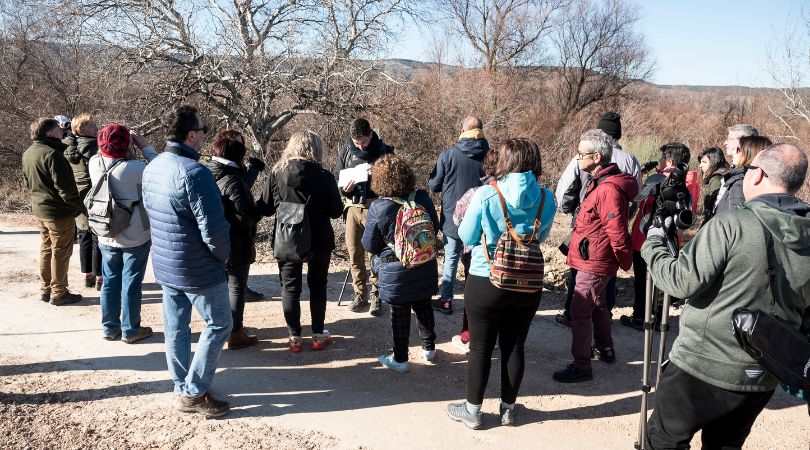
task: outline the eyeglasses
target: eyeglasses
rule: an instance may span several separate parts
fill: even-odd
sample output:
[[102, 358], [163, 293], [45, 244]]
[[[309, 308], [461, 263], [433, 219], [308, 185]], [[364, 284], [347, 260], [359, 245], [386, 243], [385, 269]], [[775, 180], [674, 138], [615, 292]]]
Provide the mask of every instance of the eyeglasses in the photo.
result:
[[742, 166], [745, 172], [749, 170], [754, 170], [758, 169], [762, 171], [764, 177], [768, 177], [768, 175], [760, 166], [750, 165], [752, 164], [747, 164]]
[[580, 160], [589, 155], [592, 155], [596, 153], [597, 152], [593, 152], [583, 153], [577, 152], [577, 154], [576, 159]]
[[203, 125], [202, 127], [190, 130], [191, 131], [203, 131], [204, 134], [208, 134], [209, 132], [209, 128], [207, 125]]

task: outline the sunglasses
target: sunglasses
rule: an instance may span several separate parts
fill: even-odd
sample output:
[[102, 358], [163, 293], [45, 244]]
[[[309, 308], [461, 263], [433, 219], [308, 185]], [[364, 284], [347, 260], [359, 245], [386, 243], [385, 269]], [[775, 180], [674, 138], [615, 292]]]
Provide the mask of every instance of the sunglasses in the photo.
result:
[[191, 131], [203, 131], [204, 134], [208, 134], [209, 132], [209, 127], [206, 125], [204, 125], [200, 128], [198, 128], [190, 130]]
[[768, 175], [760, 166], [750, 165], [752, 164], [747, 164], [742, 166], [745, 172], [749, 170], [754, 170], [758, 169], [762, 171], [764, 177], [768, 177]]

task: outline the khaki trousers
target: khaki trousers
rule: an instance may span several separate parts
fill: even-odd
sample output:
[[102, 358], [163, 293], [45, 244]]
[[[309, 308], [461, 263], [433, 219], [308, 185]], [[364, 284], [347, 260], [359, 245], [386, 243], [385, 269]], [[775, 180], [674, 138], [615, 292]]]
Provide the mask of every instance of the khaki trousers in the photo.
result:
[[73, 242], [76, 224], [74, 218], [68, 218], [51, 221], [38, 220], [41, 239], [40, 260], [40, 267], [41, 289], [44, 294], [50, 292], [52, 297], [56, 298], [68, 292], [68, 271], [69, 263], [73, 250]]
[[371, 283], [371, 294], [377, 295], [377, 278], [369, 269], [371, 265], [366, 263], [368, 255], [361, 242], [364, 231], [368, 213], [368, 209], [361, 207], [353, 206], [347, 208], [346, 214], [345, 235], [345, 239], [351, 268], [352, 282], [355, 294], [368, 298], [368, 289], [366, 285], [367, 281]]

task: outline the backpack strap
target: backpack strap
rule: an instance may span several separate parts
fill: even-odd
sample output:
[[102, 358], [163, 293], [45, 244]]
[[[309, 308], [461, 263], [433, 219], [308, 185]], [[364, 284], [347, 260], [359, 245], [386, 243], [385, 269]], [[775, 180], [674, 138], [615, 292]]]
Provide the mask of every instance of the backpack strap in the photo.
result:
[[508, 211], [506, 203], [504, 198], [496, 182], [490, 184], [495, 188], [502, 208], [503, 215], [505, 222], [506, 228], [509, 233], [515, 241], [522, 245], [523, 243], [513, 226], [511, 221], [508, 215]]
[[[519, 244], [523, 245], [523, 243], [519, 236], [516, 232], [508, 216], [507, 210], [507, 206], [501, 192], [498, 187], [496, 181], [493, 181], [488, 184], [494, 187], [499, 198], [503, 211], [506, 227], [510, 234]], [[536, 239], [541, 223], [541, 216], [544, 208], [545, 198], [545, 190], [541, 188], [541, 199], [537, 214], [534, 223], [534, 229], [531, 236], [532, 240]], [[485, 233], [482, 231], [481, 237], [486, 261], [491, 267], [492, 263], [487, 248]]]

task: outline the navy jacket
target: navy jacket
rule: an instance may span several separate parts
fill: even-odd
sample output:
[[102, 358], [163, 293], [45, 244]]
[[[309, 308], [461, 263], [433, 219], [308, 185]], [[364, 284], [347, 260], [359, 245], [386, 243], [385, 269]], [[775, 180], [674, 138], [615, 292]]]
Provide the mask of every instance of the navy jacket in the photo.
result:
[[484, 175], [482, 168], [482, 163], [489, 149], [487, 139], [464, 138], [460, 140], [453, 146], [443, 151], [440, 155], [430, 175], [429, 186], [433, 192], [441, 192], [442, 206], [440, 220], [441, 229], [447, 237], [458, 239], [458, 228], [452, 220], [456, 202], [470, 189], [481, 185], [481, 179]]
[[[403, 304], [428, 298], [436, 293], [438, 285], [438, 267], [435, 259], [415, 268], [406, 269], [395, 256], [393, 251], [388, 244], [394, 242], [394, 234], [397, 214], [400, 208], [399, 204], [389, 199], [383, 198], [377, 198], [370, 206], [362, 243], [366, 250], [375, 255], [372, 261], [372, 270], [377, 271], [379, 294], [380, 299], [394, 304]], [[423, 190], [417, 190], [415, 198], [416, 202], [424, 206], [432, 218], [435, 228], [438, 229], [438, 219], [435, 208], [427, 192]]]
[[166, 150], [149, 163], [143, 173], [143, 202], [149, 218], [152, 243], [152, 259], [155, 278], [159, 284], [180, 290], [190, 290], [206, 288], [225, 281], [225, 263], [230, 253], [229, 224], [225, 217], [221, 194], [210, 170], [198, 163], [199, 155], [195, 150], [182, 144], [169, 141], [166, 145]]

